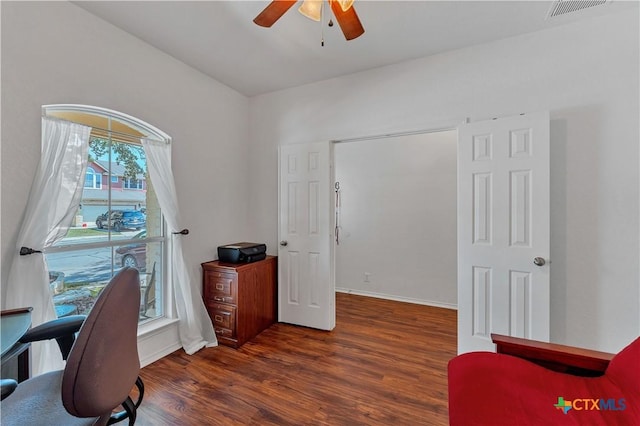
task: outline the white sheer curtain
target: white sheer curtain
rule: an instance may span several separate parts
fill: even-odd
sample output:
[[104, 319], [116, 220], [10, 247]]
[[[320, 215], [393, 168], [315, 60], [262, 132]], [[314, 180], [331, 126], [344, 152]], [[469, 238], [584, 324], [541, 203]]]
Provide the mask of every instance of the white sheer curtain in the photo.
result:
[[[88, 160], [88, 154], [90, 127], [56, 119], [42, 117], [41, 159], [31, 189], [26, 210], [18, 237], [16, 249], [9, 273], [5, 306], [9, 308], [32, 307], [32, 326], [57, 318], [50, 291], [48, 270], [42, 251], [65, 236], [80, 202]], [[32, 348], [32, 374], [35, 375], [61, 368], [62, 358], [55, 341], [33, 343]], [[22, 248], [28, 248], [35, 252], [28, 255], [19, 255]]]
[[179, 320], [179, 333], [182, 346], [187, 354], [192, 354], [204, 347], [217, 346], [217, 341], [213, 327], [205, 307], [199, 290], [198, 283], [191, 275], [183, 256], [182, 245], [182, 235], [173, 233], [181, 231], [178, 203], [173, 174], [171, 168], [171, 147], [169, 143], [142, 139], [147, 162], [147, 166], [151, 181], [156, 193], [157, 198], [172, 239], [171, 262], [172, 275], [175, 303]]

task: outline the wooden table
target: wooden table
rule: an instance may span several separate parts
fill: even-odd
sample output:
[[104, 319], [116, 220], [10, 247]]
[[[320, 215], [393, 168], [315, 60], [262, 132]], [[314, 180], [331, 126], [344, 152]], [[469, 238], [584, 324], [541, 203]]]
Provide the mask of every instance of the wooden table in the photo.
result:
[[30, 373], [29, 362], [29, 351], [30, 343], [22, 343], [18, 341], [29, 329], [31, 325], [31, 315], [32, 307], [0, 311], [0, 355], [2, 368], [3, 370], [17, 360], [17, 377], [1, 377], [4, 378], [16, 378], [19, 383], [29, 378]]

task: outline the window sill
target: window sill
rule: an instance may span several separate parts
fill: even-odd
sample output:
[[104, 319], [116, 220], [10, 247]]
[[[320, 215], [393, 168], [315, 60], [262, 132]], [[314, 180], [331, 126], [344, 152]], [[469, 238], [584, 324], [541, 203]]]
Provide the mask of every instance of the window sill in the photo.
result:
[[172, 325], [173, 324], [177, 324], [179, 320], [172, 318], [161, 317], [147, 322], [143, 324], [138, 326], [138, 338], [143, 338], [155, 334], [161, 330]]

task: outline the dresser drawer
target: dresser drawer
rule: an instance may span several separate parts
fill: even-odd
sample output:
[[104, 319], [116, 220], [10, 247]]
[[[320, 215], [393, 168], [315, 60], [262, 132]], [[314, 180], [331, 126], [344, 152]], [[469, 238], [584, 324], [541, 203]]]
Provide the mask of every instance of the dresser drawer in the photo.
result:
[[207, 307], [208, 312], [213, 324], [216, 334], [227, 337], [235, 337], [236, 333], [236, 307], [223, 304], [209, 304]]
[[236, 303], [237, 285], [237, 274], [231, 273], [223, 273], [215, 271], [205, 271], [205, 286], [204, 291], [205, 301], [212, 302]]
[[233, 264], [221, 262], [217, 260], [202, 263], [203, 279], [203, 300], [214, 328], [219, 344], [237, 348], [253, 338], [276, 322], [277, 314], [277, 258], [273, 256], [267, 256], [265, 260], [242, 264]]

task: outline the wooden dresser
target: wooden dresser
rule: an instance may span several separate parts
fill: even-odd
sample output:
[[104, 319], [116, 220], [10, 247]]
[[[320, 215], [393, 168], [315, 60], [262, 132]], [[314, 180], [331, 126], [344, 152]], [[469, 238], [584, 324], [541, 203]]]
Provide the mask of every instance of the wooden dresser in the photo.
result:
[[277, 321], [277, 256], [268, 256], [264, 260], [246, 264], [239, 264], [223, 263], [217, 260], [203, 263], [203, 296], [206, 307], [213, 324], [219, 343], [237, 348]]

